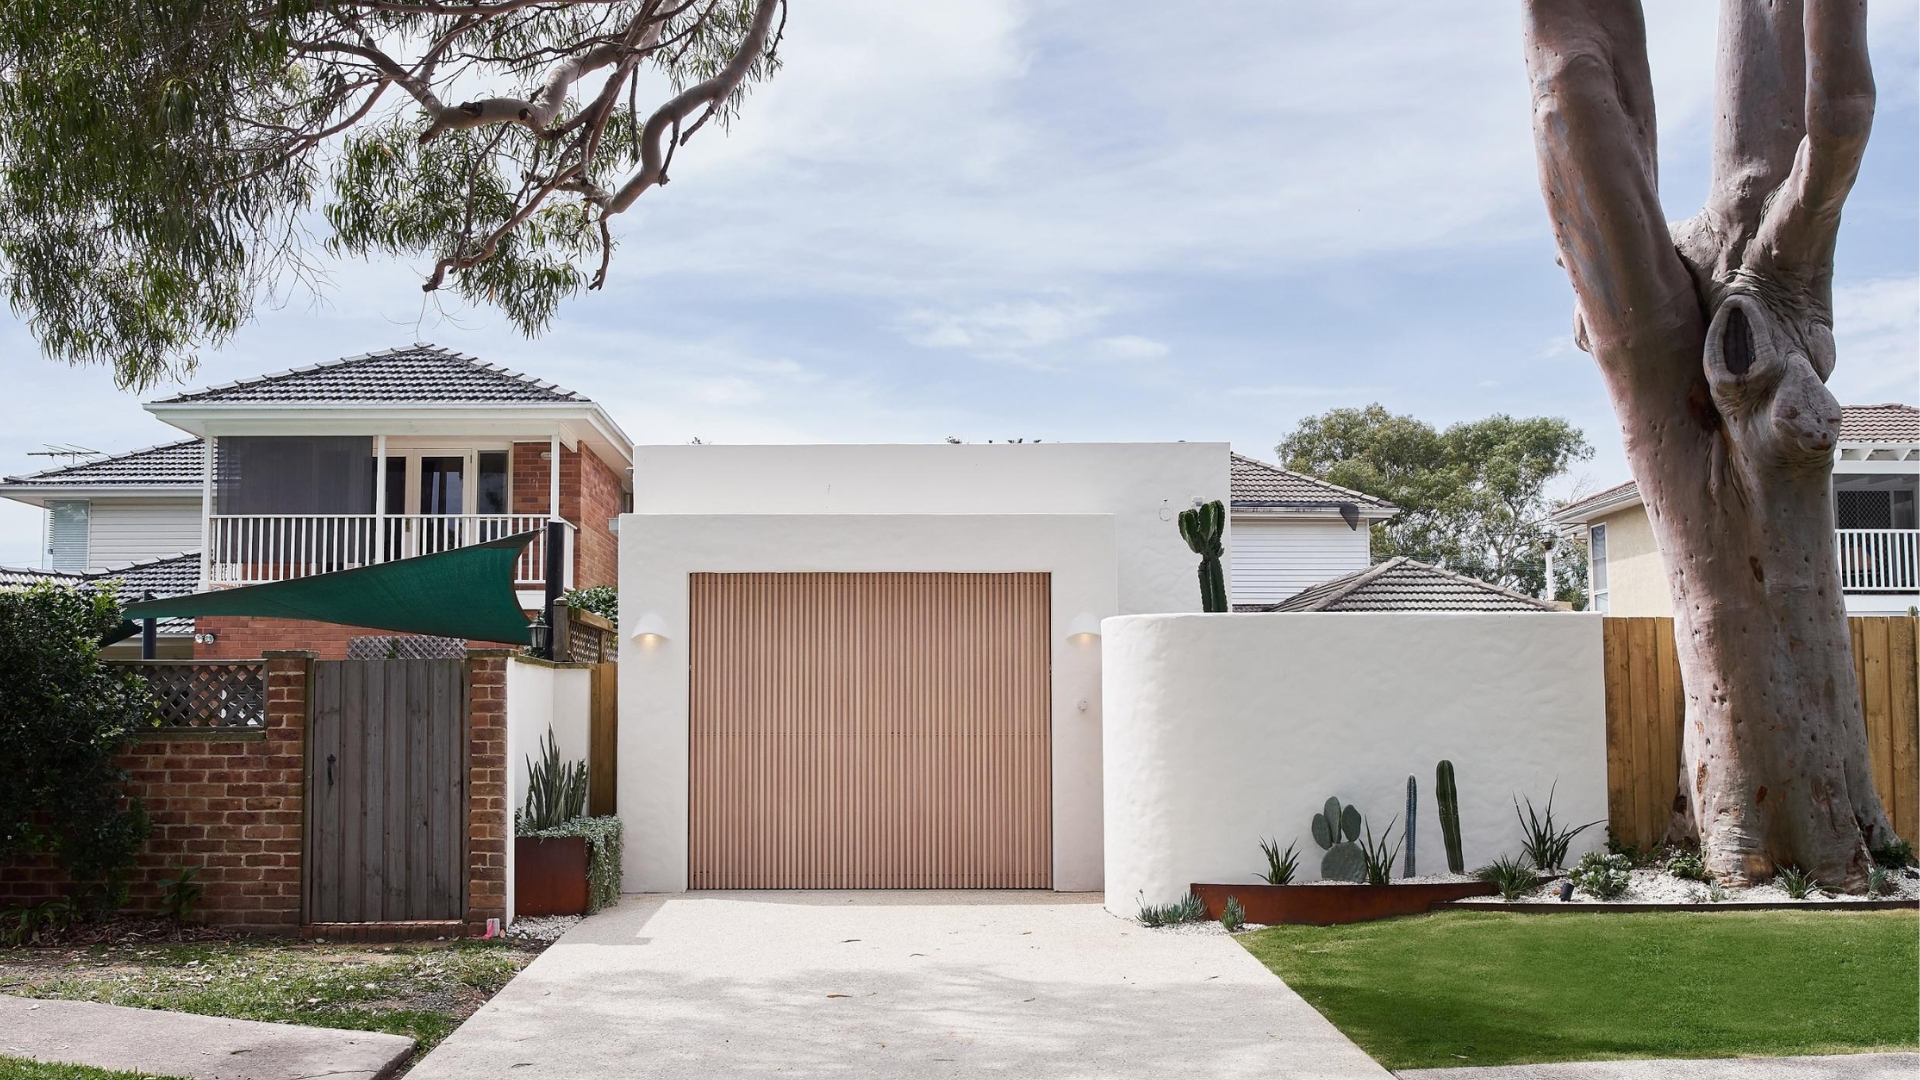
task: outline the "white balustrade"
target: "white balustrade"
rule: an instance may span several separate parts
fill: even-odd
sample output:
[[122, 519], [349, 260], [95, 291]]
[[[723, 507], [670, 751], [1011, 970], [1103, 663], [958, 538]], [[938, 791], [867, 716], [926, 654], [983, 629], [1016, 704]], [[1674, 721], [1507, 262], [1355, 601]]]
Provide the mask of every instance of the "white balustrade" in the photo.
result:
[[1920, 529], [1837, 529], [1836, 538], [1843, 590], [1850, 592], [1905, 592], [1920, 591]]
[[466, 547], [531, 530], [538, 533], [516, 561], [515, 584], [538, 585], [544, 581], [546, 515], [314, 514], [213, 515], [209, 520], [211, 585], [244, 585], [287, 580]]

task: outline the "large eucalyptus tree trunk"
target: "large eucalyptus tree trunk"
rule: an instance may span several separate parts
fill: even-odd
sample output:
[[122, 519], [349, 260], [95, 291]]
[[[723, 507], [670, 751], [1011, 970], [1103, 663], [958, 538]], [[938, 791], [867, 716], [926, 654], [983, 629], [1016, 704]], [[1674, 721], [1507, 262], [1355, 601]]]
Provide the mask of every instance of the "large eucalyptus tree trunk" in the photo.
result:
[[1561, 257], [1576, 292], [1575, 339], [1601, 369], [1668, 573], [1686, 705], [1682, 782], [1675, 813], [1695, 829], [1710, 869], [1733, 883], [1763, 880], [1793, 864], [1829, 885], [1862, 888], [1872, 850], [1895, 838], [1872, 781], [1835, 552], [1830, 480], [1841, 411], [1825, 384], [1835, 360], [1831, 310], [1832, 261], [1840, 212], [1865, 149], [1874, 106], [1864, 0], [1722, 0], [1712, 186], [1707, 205], [1691, 220], [1668, 227], [1658, 198], [1654, 108], [1641, 7], [1630, 0], [1527, 0], [1526, 41], [1541, 182]]

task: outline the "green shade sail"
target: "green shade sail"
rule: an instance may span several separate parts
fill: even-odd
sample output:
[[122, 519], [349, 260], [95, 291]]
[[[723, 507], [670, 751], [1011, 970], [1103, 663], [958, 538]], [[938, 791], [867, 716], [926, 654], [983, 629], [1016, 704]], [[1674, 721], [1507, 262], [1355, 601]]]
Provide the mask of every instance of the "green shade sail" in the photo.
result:
[[300, 619], [399, 632], [514, 644], [529, 644], [528, 624], [514, 589], [514, 569], [523, 549], [540, 533], [529, 531], [468, 547], [292, 580], [206, 592], [130, 604], [124, 609], [127, 620], [227, 615]]

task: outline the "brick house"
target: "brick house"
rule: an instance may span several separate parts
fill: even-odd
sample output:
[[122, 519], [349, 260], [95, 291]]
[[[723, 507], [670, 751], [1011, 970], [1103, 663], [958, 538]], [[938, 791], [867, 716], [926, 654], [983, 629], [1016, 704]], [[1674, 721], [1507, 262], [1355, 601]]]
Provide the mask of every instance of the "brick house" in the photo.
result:
[[[618, 517], [631, 503], [632, 443], [604, 408], [582, 395], [436, 346], [416, 344], [178, 394], [146, 404], [148, 412], [192, 437], [180, 441], [3, 480], [0, 496], [45, 508], [49, 569], [63, 575], [105, 576], [117, 566], [187, 553], [198, 572], [174, 575], [205, 590], [283, 580], [460, 547], [545, 526], [552, 519], [566, 522], [565, 588], [616, 583]], [[282, 649], [313, 650], [323, 659], [343, 657], [348, 640], [376, 630], [287, 620], [203, 616], [192, 628], [192, 655], [204, 659], [249, 658]], [[518, 565], [515, 584], [525, 609], [537, 610], [545, 587], [544, 537], [530, 545]]]

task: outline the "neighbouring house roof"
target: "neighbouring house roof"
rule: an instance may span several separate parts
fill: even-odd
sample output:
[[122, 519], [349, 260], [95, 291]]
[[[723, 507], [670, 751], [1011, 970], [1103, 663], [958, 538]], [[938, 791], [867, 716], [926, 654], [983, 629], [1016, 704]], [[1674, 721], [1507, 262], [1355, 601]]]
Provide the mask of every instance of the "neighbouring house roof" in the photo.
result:
[[200, 488], [204, 464], [204, 440], [194, 438], [140, 449], [23, 475], [4, 477], [5, 486], [40, 487], [91, 487]]
[[[1885, 403], [1872, 405], [1843, 406], [1840, 443], [1911, 444], [1920, 445], [1920, 408], [1898, 403]], [[1630, 480], [1563, 505], [1554, 512], [1553, 519], [1563, 525], [1585, 524], [1595, 518], [1641, 504], [1636, 482]]]
[[1232, 509], [1238, 511], [1336, 510], [1341, 504], [1353, 504], [1366, 518], [1383, 519], [1399, 512], [1391, 502], [1233, 452], [1230, 465], [1230, 494]]
[[1843, 406], [1840, 442], [1903, 443], [1920, 443], [1920, 408], [1900, 403], [1885, 403], [1872, 405]]
[[570, 390], [427, 343], [335, 360], [198, 390], [155, 401], [155, 405], [204, 404], [446, 404], [547, 403], [587, 403], [591, 400]]
[[[101, 570], [79, 573], [23, 568], [0, 567], [0, 587], [23, 587], [44, 581], [83, 587], [108, 582], [114, 583], [118, 597], [123, 604], [139, 600], [150, 594], [157, 599], [194, 593], [201, 577], [199, 552], [188, 552], [107, 567]], [[159, 619], [155, 630], [162, 635], [191, 635], [195, 629], [192, 618]]]
[[1245, 607], [1241, 610], [1287, 612], [1473, 611], [1478, 612], [1524, 611], [1557, 611], [1555, 605], [1466, 575], [1425, 564], [1407, 557], [1395, 557], [1365, 569], [1315, 585], [1277, 604]]

